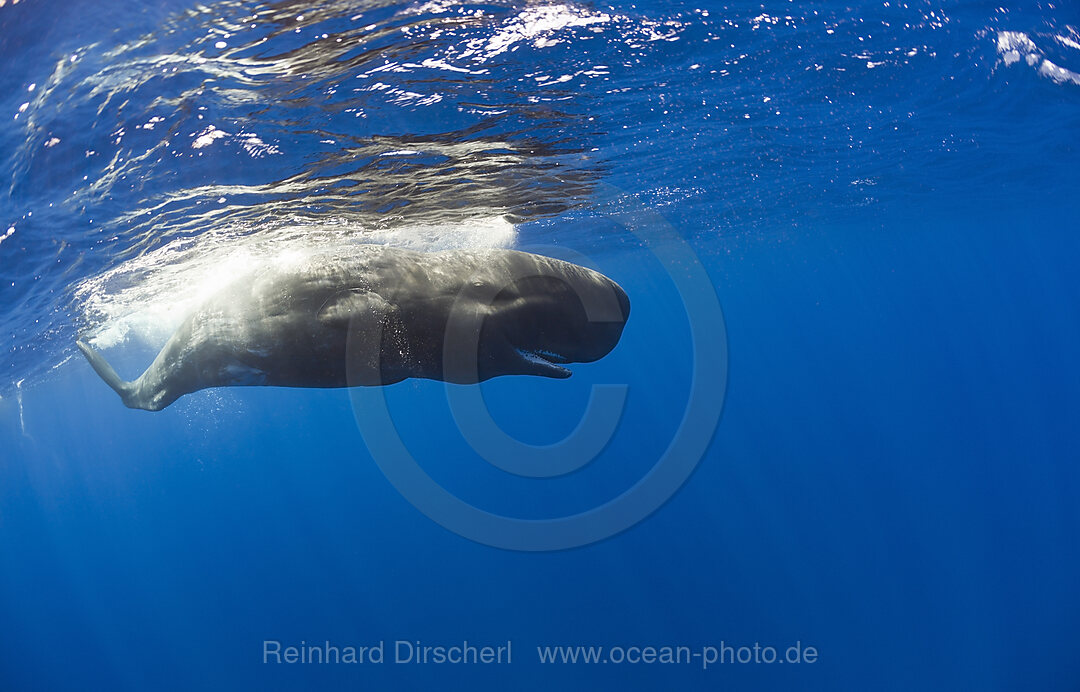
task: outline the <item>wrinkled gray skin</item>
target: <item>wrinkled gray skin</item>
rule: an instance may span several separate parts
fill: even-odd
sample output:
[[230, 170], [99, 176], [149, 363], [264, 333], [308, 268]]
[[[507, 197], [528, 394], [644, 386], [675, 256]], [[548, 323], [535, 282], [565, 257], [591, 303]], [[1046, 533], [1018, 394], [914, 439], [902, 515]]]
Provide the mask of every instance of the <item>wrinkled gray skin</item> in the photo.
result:
[[595, 271], [556, 259], [510, 250], [419, 252], [380, 246], [360, 245], [311, 255], [289, 265], [273, 263], [236, 282], [206, 302], [182, 323], [144, 374], [133, 382], [122, 381], [100, 354], [80, 340], [77, 345], [100, 376], [119, 394], [127, 407], [159, 411], [186, 394], [210, 387], [254, 385], [298, 387], [337, 387], [390, 384], [412, 377], [468, 384], [503, 375], [535, 375], [564, 378], [572, 374], [562, 363], [595, 361], [610, 352], [618, 342], [629, 313], [629, 300], [619, 285]]

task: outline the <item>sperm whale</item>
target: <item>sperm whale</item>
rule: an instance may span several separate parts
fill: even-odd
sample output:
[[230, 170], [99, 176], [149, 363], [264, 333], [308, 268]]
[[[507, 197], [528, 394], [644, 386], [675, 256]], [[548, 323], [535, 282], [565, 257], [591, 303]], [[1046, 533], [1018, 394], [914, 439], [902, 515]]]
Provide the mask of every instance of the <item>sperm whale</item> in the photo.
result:
[[357, 244], [344, 251], [313, 252], [294, 262], [266, 264], [212, 296], [185, 319], [143, 374], [134, 381], [124, 381], [101, 354], [81, 339], [77, 345], [96, 372], [130, 408], [159, 411], [184, 395], [207, 388], [229, 386], [336, 387], [389, 385], [411, 377], [469, 384], [504, 375], [529, 375], [562, 378], [572, 375], [566, 364], [599, 360], [617, 345], [629, 314], [629, 299], [621, 287], [603, 274], [569, 262], [513, 250], [421, 252], [384, 246]]

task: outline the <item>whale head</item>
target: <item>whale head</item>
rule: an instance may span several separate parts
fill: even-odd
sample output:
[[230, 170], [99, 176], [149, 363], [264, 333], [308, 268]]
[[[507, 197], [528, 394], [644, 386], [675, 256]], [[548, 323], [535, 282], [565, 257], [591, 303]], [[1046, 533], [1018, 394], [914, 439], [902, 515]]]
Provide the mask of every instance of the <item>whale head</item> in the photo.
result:
[[[471, 377], [454, 377], [454, 370], [477, 368], [476, 379], [483, 380], [499, 375], [534, 375], [564, 379], [572, 375], [566, 364], [596, 361], [609, 353], [619, 341], [630, 310], [629, 298], [619, 285], [599, 272], [567, 262], [530, 254], [513, 252], [501, 256], [503, 261], [485, 270], [470, 286], [474, 303], [473, 314], [482, 314], [475, 362], [447, 362], [449, 380], [468, 381]], [[468, 353], [467, 348], [446, 351]]]

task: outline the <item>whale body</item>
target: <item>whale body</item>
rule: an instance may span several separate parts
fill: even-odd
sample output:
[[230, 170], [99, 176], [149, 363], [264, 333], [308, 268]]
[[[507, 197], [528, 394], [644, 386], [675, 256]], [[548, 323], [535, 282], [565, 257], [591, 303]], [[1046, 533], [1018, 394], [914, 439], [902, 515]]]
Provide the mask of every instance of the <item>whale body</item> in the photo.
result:
[[205, 302], [183, 321], [145, 372], [136, 381], [123, 381], [100, 353], [81, 340], [76, 343], [95, 370], [129, 408], [159, 411], [186, 394], [211, 387], [234, 386], [334, 387], [387, 385], [409, 378], [425, 378], [469, 385], [502, 375], [531, 375], [564, 378], [572, 374], [565, 364], [596, 361], [617, 345], [629, 314], [629, 298], [618, 284], [596, 271], [561, 260], [513, 250], [421, 252], [377, 245], [355, 245], [306, 255], [291, 261], [271, 262], [237, 280]]

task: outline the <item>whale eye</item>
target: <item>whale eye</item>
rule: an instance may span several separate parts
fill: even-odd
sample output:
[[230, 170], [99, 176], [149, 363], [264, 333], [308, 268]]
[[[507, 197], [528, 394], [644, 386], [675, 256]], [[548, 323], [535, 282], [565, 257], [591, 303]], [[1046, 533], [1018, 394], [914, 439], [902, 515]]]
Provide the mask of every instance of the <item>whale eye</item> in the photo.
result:
[[484, 282], [479, 280], [476, 280], [472, 282], [472, 284], [475, 288], [481, 288], [484, 286]]

